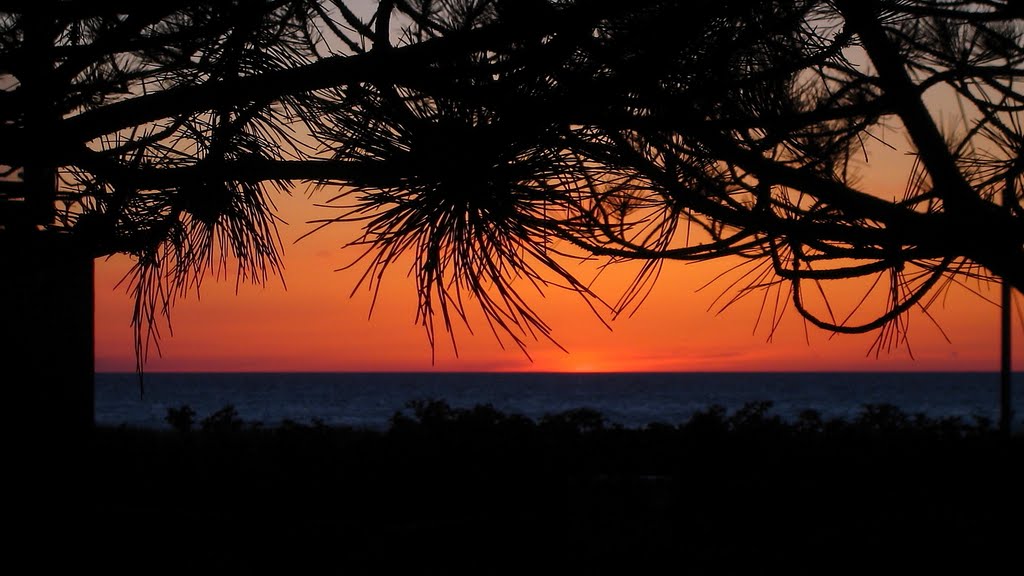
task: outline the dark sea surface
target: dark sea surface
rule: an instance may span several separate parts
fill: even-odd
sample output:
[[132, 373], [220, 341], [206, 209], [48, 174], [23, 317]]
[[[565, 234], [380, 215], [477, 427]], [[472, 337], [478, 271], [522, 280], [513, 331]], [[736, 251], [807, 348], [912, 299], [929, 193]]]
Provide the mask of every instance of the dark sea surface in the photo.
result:
[[[654, 422], [678, 424], [716, 403], [731, 412], [749, 402], [772, 401], [770, 413], [792, 420], [804, 409], [814, 409], [827, 418], [853, 418], [868, 404], [892, 404], [911, 414], [922, 413], [930, 417], [960, 416], [969, 422], [978, 416], [998, 421], [999, 377], [997, 373], [615, 373], [595, 374], [533, 373], [146, 373], [144, 393], [140, 393], [138, 375], [106, 373], [96, 375], [96, 422], [101, 425], [166, 429], [167, 409], [190, 405], [199, 421], [227, 405], [234, 406], [242, 420], [273, 426], [287, 420], [307, 424], [318, 421], [331, 425], [385, 429], [391, 416], [414, 400], [438, 399], [460, 409], [487, 403], [504, 412], [535, 418], [579, 408], [598, 409], [611, 423], [636, 428]], [[1014, 376], [1014, 427], [1024, 427], [1024, 372]]]

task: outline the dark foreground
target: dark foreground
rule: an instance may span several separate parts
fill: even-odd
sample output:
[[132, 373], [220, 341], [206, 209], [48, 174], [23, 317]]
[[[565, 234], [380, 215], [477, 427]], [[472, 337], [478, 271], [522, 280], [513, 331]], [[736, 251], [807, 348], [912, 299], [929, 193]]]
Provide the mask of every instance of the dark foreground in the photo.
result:
[[452, 410], [442, 403], [423, 403], [396, 417], [387, 433], [289, 424], [267, 430], [242, 423], [228, 409], [190, 428], [188, 414], [177, 414], [178, 431], [96, 429], [90, 437], [51, 445], [45, 454], [36, 449], [15, 474], [26, 485], [8, 490], [12, 504], [19, 508], [11, 549], [29, 556], [33, 574], [58, 564], [117, 573], [449, 574], [454, 573], [588, 574], [783, 573], [920, 573], [961, 568], [972, 574], [1001, 565], [1000, 573], [1017, 573], [1024, 557], [1024, 437], [1003, 438], [983, 424], [916, 419], [886, 407], [869, 407], [856, 422], [823, 422], [810, 413], [793, 425], [769, 416], [765, 405], [750, 405], [731, 416], [712, 409], [679, 426], [652, 425], [640, 431], [608, 427], [597, 413], [579, 410], [535, 422], [488, 409]]

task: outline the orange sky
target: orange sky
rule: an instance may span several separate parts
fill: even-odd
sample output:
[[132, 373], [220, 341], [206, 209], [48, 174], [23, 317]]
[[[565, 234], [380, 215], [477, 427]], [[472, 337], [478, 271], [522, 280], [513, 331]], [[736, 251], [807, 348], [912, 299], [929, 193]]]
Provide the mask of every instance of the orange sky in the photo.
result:
[[[368, 318], [370, 295], [366, 290], [348, 298], [362, 270], [332, 271], [354, 257], [338, 248], [355, 236], [354, 228], [325, 229], [295, 244], [294, 239], [311, 228], [304, 221], [319, 215], [302, 194], [276, 199], [283, 217], [292, 224], [283, 227], [287, 291], [277, 281], [263, 287], [244, 285], [236, 296], [233, 282], [206, 282], [201, 296], [180, 301], [172, 316], [174, 335], [162, 340], [163, 357], [152, 357], [146, 368], [152, 371], [778, 371], [998, 370], [998, 309], [960, 288], [931, 311], [953, 342], [949, 344], [922, 314], [912, 314], [910, 338], [915, 360], [902, 349], [876, 357], [868, 352], [876, 335], [834, 336], [811, 327], [807, 343], [803, 321], [791, 309], [770, 343], [766, 322], [754, 329], [759, 302], [752, 298], [720, 314], [707, 310], [726, 285], [714, 285], [705, 291], [696, 291], [729, 263], [670, 263], [646, 304], [632, 317], [613, 320], [608, 331], [576, 295], [554, 289], [531, 300], [553, 328], [553, 336], [568, 350], [568, 354], [543, 341], [529, 346], [533, 363], [514, 347], [502, 350], [482, 321], [475, 323], [476, 334], [457, 333], [460, 355], [457, 359], [446, 339], [437, 347], [435, 363], [422, 328], [414, 323], [415, 297], [412, 284], [396, 266], [385, 285], [372, 318]], [[125, 257], [97, 262], [96, 299], [97, 371], [131, 371], [134, 365], [131, 327], [131, 300], [123, 288], [113, 289], [129, 265]], [[603, 274], [595, 286], [601, 295], [613, 303], [633, 272], [626, 267]], [[1015, 312], [1014, 362], [1018, 370], [1024, 365], [1024, 338]], [[888, 186], [876, 175], [892, 172], [885, 170], [866, 173], [863, 184], [883, 191]], [[595, 269], [581, 267], [580, 278], [591, 278]], [[993, 285], [988, 297], [999, 298]], [[900, 181], [887, 185], [902, 190]]]

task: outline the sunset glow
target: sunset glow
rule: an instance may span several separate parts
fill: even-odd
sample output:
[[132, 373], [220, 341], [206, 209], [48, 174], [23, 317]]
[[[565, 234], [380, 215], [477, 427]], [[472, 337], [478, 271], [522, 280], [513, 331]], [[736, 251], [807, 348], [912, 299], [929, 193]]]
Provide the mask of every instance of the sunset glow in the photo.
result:
[[[745, 371], [985, 371], [998, 370], [998, 309], [966, 289], [954, 287], [930, 311], [951, 342], [922, 313], [911, 314], [910, 345], [914, 359], [902, 348], [877, 355], [871, 350], [876, 334], [837, 337], [808, 326], [790, 308], [770, 341], [767, 318], [755, 326], [761, 298], [750, 297], [720, 313], [711, 306], [729, 284], [721, 282], [699, 289], [732, 264], [725, 262], [693, 264], [669, 262], [649, 298], [632, 317], [613, 318], [604, 311], [609, 330], [576, 294], [553, 288], [542, 297], [526, 286], [521, 289], [552, 328], [552, 335], [569, 353], [546, 341], [530, 341], [526, 349], [532, 360], [505, 339], [503, 349], [480, 317], [471, 318], [472, 335], [464, 326], [456, 326], [457, 357], [442, 329], [433, 355], [421, 326], [415, 323], [415, 289], [398, 265], [384, 284], [371, 317], [372, 294], [364, 289], [349, 297], [364, 269], [337, 271], [359, 253], [339, 250], [358, 230], [341, 226], [322, 230], [294, 244], [294, 239], [311, 230], [306, 221], [323, 215], [300, 192], [274, 199], [288, 225], [280, 227], [285, 246], [285, 289], [277, 279], [265, 286], [241, 285], [236, 295], [233, 279], [204, 282], [200, 297], [193, 294], [177, 303], [172, 315], [173, 337], [164, 330], [160, 357], [154, 349], [146, 366], [150, 371], [527, 371], [550, 372]], [[131, 264], [125, 256], [97, 262], [96, 289], [97, 371], [133, 371], [131, 298], [122, 287], [113, 289]], [[613, 304], [636, 270], [625, 265], [603, 271], [594, 283], [595, 292]], [[1014, 366], [1024, 365], [1024, 343], [1019, 314], [1015, 312]], [[597, 273], [596, 265], [579, 265], [579, 278], [590, 279]], [[997, 286], [971, 286], [993, 300], [998, 298]]]

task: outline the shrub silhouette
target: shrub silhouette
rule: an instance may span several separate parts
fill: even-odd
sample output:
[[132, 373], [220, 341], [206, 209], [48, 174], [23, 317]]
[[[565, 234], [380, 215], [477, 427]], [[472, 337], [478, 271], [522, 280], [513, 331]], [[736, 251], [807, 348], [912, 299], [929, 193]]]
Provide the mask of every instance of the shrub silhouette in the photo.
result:
[[805, 409], [800, 412], [794, 425], [794, 429], [799, 433], [804, 434], [813, 434], [822, 432], [825, 427], [825, 423], [820, 412], [812, 409]]
[[540, 426], [561, 431], [566, 431], [578, 434], [586, 434], [604, 430], [608, 423], [606, 417], [597, 410], [583, 407], [554, 414], [544, 415], [540, 421]]
[[186, 433], [191, 432], [194, 426], [196, 413], [188, 404], [175, 408], [174, 407], [168, 408], [165, 418], [165, 422], [169, 424], [172, 428], [182, 433]]
[[769, 416], [768, 412], [774, 404], [770, 401], [754, 401], [743, 404], [728, 420], [728, 427], [735, 432], [765, 432], [769, 430], [779, 431], [784, 427], [780, 416], [776, 415]]
[[[865, 404], [854, 422], [862, 431], [871, 433], [886, 432], [899, 432], [906, 431], [911, 428], [911, 420], [908, 414], [898, 407], [890, 404]], [[919, 421], [918, 425], [924, 423]]]
[[695, 412], [686, 423], [682, 425], [682, 429], [687, 432], [702, 435], [722, 435], [729, 431], [729, 425], [726, 416], [727, 413], [726, 408], [718, 404], [712, 404], [707, 409]]
[[200, 425], [203, 432], [225, 433], [241, 431], [245, 425], [244, 421], [240, 417], [233, 405], [228, 404], [201, 421]]

